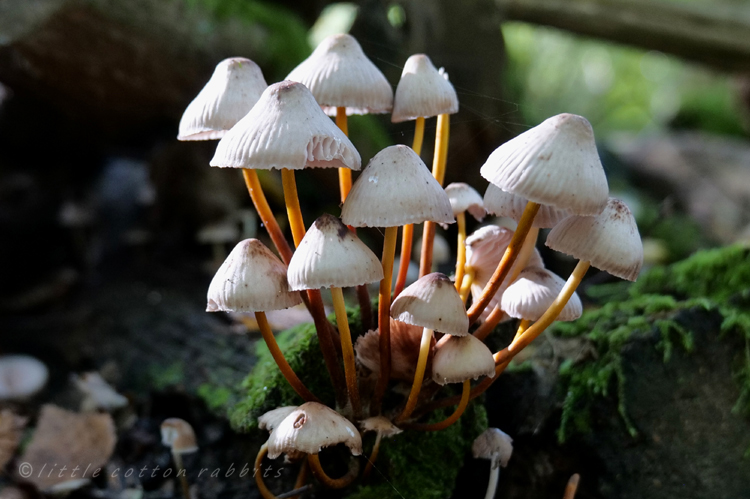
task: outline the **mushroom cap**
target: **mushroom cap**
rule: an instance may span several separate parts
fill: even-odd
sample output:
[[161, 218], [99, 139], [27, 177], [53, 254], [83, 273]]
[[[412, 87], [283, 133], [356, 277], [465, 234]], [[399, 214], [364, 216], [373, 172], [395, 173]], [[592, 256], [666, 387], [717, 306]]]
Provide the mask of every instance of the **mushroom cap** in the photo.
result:
[[292, 412], [296, 410], [299, 406], [284, 406], [272, 410], [265, 413], [258, 418], [258, 425], [259, 429], [271, 432]]
[[393, 424], [390, 420], [383, 416], [374, 416], [360, 421], [360, 427], [363, 433], [365, 432], [372, 431], [379, 432], [384, 437], [388, 438], [402, 432], [402, 430]]
[[472, 447], [472, 451], [474, 458], [491, 460], [493, 469], [499, 466], [506, 467], [513, 452], [512, 438], [508, 435], [497, 428], [488, 428], [474, 440]]
[[97, 372], [90, 372], [79, 375], [73, 375], [73, 381], [75, 385], [86, 397], [82, 405], [86, 410], [91, 409], [101, 409], [107, 411], [113, 410], [124, 407], [128, 405], [128, 399], [119, 393], [103, 379], [101, 375]]
[[474, 218], [480, 221], [484, 218], [486, 211], [484, 207], [484, 203], [482, 198], [476, 190], [468, 184], [460, 182], [454, 182], [445, 187], [445, 191], [448, 196], [453, 212], [454, 216], [462, 212], [468, 211]]
[[608, 190], [606, 177], [598, 155], [591, 126], [585, 118], [570, 114], [560, 114], [549, 119], [500, 146], [490, 155], [480, 171], [481, 175], [491, 183], [504, 190], [516, 194], [536, 203], [548, 205], [580, 215], [595, 215], [601, 212], [607, 202]]
[[420, 117], [430, 117], [442, 114], [454, 114], [458, 112], [459, 105], [457, 94], [451, 83], [437, 70], [428, 56], [424, 54], [416, 54], [409, 57], [404, 66], [395, 94], [391, 122], [396, 123], [416, 119]]
[[162, 422], [160, 429], [161, 430], [162, 444], [170, 448], [174, 454], [183, 454], [197, 452], [198, 448], [197, 441], [193, 428], [187, 421], [179, 418], [168, 418]]
[[437, 346], [433, 361], [432, 378], [437, 384], [457, 383], [472, 379], [476, 379], [482, 376], [495, 377], [495, 367], [494, 358], [488, 347], [481, 341], [472, 335], [454, 336]]
[[[485, 226], [472, 233], [466, 240], [466, 266], [475, 271], [474, 282], [483, 287], [490, 279], [502, 258], [513, 236], [513, 231], [503, 227], [493, 226]], [[538, 266], [544, 266], [538, 251], [533, 251], [525, 267]], [[512, 275], [515, 265], [508, 274]]]
[[[537, 321], [555, 300], [565, 284], [564, 280], [549, 270], [539, 267], [530, 267], [521, 271], [517, 279], [503, 291], [501, 302], [501, 308], [511, 317]], [[578, 319], [582, 313], [582, 304], [579, 295], [575, 292], [566, 304], [556, 320], [565, 321], [572, 321]]]
[[[412, 382], [414, 378], [418, 360], [423, 328], [390, 319], [391, 353], [391, 368], [390, 377], [397, 380]], [[358, 361], [369, 370], [378, 375], [380, 370], [379, 329], [375, 329], [358, 338], [355, 344], [355, 350]], [[436, 342], [433, 334], [425, 372], [425, 377], [431, 373], [431, 367], [434, 347]]]
[[217, 66], [209, 81], [186, 109], [180, 121], [179, 127], [178, 140], [185, 141], [210, 140], [219, 139], [249, 112], [258, 100], [267, 86], [261, 70], [255, 62], [245, 58], [236, 57], [223, 60]]
[[468, 335], [469, 322], [464, 305], [452, 281], [442, 273], [435, 272], [424, 276], [402, 291], [392, 303], [390, 311], [391, 317], [401, 322], [434, 330], [453, 335], [459, 336]]
[[217, 167], [264, 169], [283, 168], [296, 170], [308, 167], [343, 168], [359, 170], [361, 166], [360, 155], [346, 135], [323, 113], [309, 90], [299, 82], [283, 81], [270, 86], [265, 90], [256, 104], [220, 141], [210, 165]]
[[439, 223], [453, 223], [454, 219], [448, 196], [420, 158], [410, 147], [402, 145], [393, 145], [385, 148], [375, 155], [356, 180], [343, 206], [341, 220], [347, 225], [357, 227], [392, 227], [428, 221]]
[[246, 239], [236, 245], [214, 276], [209, 287], [207, 297], [207, 311], [252, 312], [287, 309], [302, 302], [299, 293], [290, 291], [287, 279], [287, 267], [262, 243], [256, 239]]
[[553, 228], [548, 235], [546, 245], [552, 249], [572, 256], [580, 260], [589, 261], [595, 267], [627, 280], [635, 281], [643, 265], [643, 247], [635, 219], [625, 203], [615, 198], [610, 198], [603, 212], [596, 216], [585, 217], [581, 216], [572, 216], [565, 219]]
[[[484, 197], [484, 207], [489, 213], [510, 218], [518, 222], [521, 218], [528, 201], [523, 197], [503, 190], [493, 184], [489, 184]], [[561, 210], [549, 205], [542, 204], [537, 214], [532, 223], [532, 227], [543, 228], [550, 228], [556, 225], [557, 223], [571, 214], [568, 210]]]
[[343, 443], [350, 449], [353, 455], [360, 455], [362, 451], [362, 443], [360, 434], [356, 427], [348, 420], [333, 410], [317, 402], [307, 402], [294, 410], [275, 427], [268, 439], [268, 457], [273, 460], [283, 453], [294, 451], [310, 454], [318, 454], [322, 448]]
[[355, 114], [386, 113], [391, 111], [393, 104], [393, 90], [384, 75], [367, 57], [355, 38], [347, 34], [335, 34], [324, 39], [307, 59], [301, 62], [285, 79], [303, 83], [308, 87], [325, 113], [332, 115], [336, 115], [336, 107], [345, 107], [348, 115]]
[[305, 235], [290, 261], [287, 276], [291, 290], [318, 289], [334, 286], [340, 288], [357, 286], [382, 280], [383, 274], [382, 264], [376, 255], [350, 230], [338, 218], [325, 213], [315, 221]]
[[24, 399], [32, 396], [40, 391], [45, 385], [48, 379], [49, 373], [45, 364], [33, 357], [25, 355], [4, 355], [0, 357], [0, 400], [7, 400]]

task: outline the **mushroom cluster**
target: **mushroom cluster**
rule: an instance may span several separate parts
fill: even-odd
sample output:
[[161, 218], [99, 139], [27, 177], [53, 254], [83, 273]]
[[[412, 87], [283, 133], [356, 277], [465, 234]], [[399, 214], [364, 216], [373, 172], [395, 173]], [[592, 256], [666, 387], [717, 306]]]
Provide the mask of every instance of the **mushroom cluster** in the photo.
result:
[[[328, 38], [283, 81], [268, 86], [254, 62], [236, 57], [220, 63], [208, 84], [188, 107], [180, 125], [179, 140], [221, 139], [210, 164], [216, 168], [241, 168], [249, 195], [277, 253], [255, 238], [239, 242], [220, 267], [208, 290], [207, 311], [254, 313], [261, 332], [278, 367], [300, 398], [300, 405], [275, 409], [260, 418], [260, 426], [271, 433], [256, 461], [285, 455], [288, 460], [303, 463], [295, 492], [305, 485], [308, 467], [323, 487], [340, 488], [369, 473], [384, 437], [397, 438], [402, 431], [440, 431], [458, 420], [471, 400], [484, 392], [514, 358], [555, 320], [576, 320], [583, 306], [574, 292], [591, 265], [627, 280], [636, 280], [642, 264], [642, 243], [633, 217], [625, 203], [611, 197], [589, 122], [579, 115], [558, 114], [495, 149], [479, 172], [489, 183], [484, 197], [467, 184], [457, 183], [444, 187], [451, 114], [458, 112], [458, 98], [446, 74], [421, 53], [407, 59], [396, 92], [351, 35], [336, 35]], [[294, 372], [274, 338], [265, 313], [291, 307], [304, 301], [314, 320], [322, 354], [335, 391], [335, 404], [327, 407]], [[347, 115], [392, 112], [392, 122], [416, 120], [413, 146], [393, 145], [375, 154], [352, 184], [352, 171], [359, 171], [363, 161], [347, 134]], [[310, 227], [305, 224], [297, 192], [295, 171], [306, 168], [337, 168], [339, 176], [341, 214], [318, 214]], [[356, 288], [363, 315], [370, 312], [366, 284], [379, 283], [377, 326], [354, 342], [345, 307], [343, 288]], [[455, 277], [431, 272], [435, 225], [458, 221], [459, 231]], [[267, 202], [256, 169], [280, 169], [293, 247], [287, 240]], [[498, 467], [507, 465], [511, 438], [494, 429], [475, 444], [475, 455], [493, 460], [489, 497], [494, 494]], [[548, 270], [535, 247], [540, 227], [551, 229], [545, 245], [579, 260], [567, 281]], [[502, 319], [519, 319], [518, 333], [509, 345], [493, 354], [484, 341]], [[414, 224], [423, 224], [419, 280], [406, 287]], [[487, 212], [516, 220], [515, 231], [490, 224], [467, 236], [466, 211], [480, 222]], [[432, 172], [420, 158], [426, 118], [438, 117]], [[384, 229], [383, 253], [380, 259], [357, 237], [356, 227], [376, 227]], [[319, 455], [343, 455], [349, 456], [349, 471], [339, 479], [328, 476]], [[361, 431], [377, 433], [363, 474], [357, 457], [364, 452]], [[420, 420], [435, 409], [457, 406], [447, 419], [429, 425]], [[337, 325], [326, 320], [321, 292], [329, 287]], [[399, 227], [402, 234], [401, 261], [394, 288], [392, 277]], [[441, 386], [461, 382], [461, 395], [440, 398]], [[263, 497], [274, 498], [259, 472], [255, 477]]]

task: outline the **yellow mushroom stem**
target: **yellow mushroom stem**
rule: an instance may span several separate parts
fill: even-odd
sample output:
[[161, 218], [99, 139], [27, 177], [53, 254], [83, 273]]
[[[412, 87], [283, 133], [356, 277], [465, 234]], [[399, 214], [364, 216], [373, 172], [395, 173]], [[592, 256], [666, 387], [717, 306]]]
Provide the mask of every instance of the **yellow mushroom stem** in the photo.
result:
[[[407, 419], [413, 412], [417, 404], [422, 385], [428, 359], [433, 336], [433, 330], [425, 327], [422, 334], [418, 359], [413, 382], [406, 404], [402, 412], [394, 421], [397, 424]], [[444, 335], [447, 337], [450, 335]]]
[[371, 453], [369, 458], [367, 459], [367, 463], [362, 477], [363, 481], [367, 480], [372, 471], [374, 464], [377, 459], [379, 453], [379, 449], [382, 439], [382, 431], [377, 431], [376, 439]]
[[277, 496], [272, 493], [267, 487], [264, 482], [263, 477], [262, 462], [268, 451], [267, 443], [264, 443], [259, 450], [254, 465], [254, 474], [257, 487], [261, 495], [265, 499], [277, 499]]
[[[341, 203], [344, 203], [352, 187], [352, 178], [351, 169], [347, 168], [339, 168], [338, 170], [340, 194]], [[343, 133], [348, 136], [348, 124], [347, 120], [346, 107], [337, 107], [336, 112], [336, 123]]]
[[431, 424], [417, 424], [407, 425], [406, 428], [422, 431], [440, 431], [450, 426], [456, 422], [464, 412], [469, 403], [471, 391], [471, 385], [470, 380], [465, 380], [463, 383], [462, 393], [457, 407], [453, 414], [452, 414], [442, 421]]
[[358, 388], [355, 358], [343, 293], [340, 287], [331, 287], [334, 309], [338, 327], [343, 357], [346, 382], [349, 396], [355, 416], [358, 417], [361, 415], [361, 407]]
[[457, 253], [455, 285], [456, 289], [460, 292], [465, 272], [466, 254], [466, 248], [465, 244], [466, 236], [466, 221], [465, 212], [461, 212], [456, 216], [457, 220], [458, 228], [457, 249]]
[[267, 319], [265, 312], [254, 312], [257, 323], [264, 340], [272, 356], [284, 377], [300, 397], [307, 402], [311, 401], [322, 402], [313, 394], [309, 390], [298, 377], [286, 360], [276, 341]]
[[177, 474], [180, 478], [181, 487], [183, 496], [184, 499], [191, 499], [186, 473], [182, 459], [181, 454], [177, 452], [172, 452], [173, 459], [175, 463], [177, 470]]
[[[494, 354], [496, 375], [492, 378], [485, 378], [471, 390], [470, 399], [474, 399], [486, 391], [504, 370], [513, 358], [544, 331], [559, 315], [580, 283], [590, 266], [590, 262], [580, 260], [555, 300], [540, 318], [539, 320], [516, 336], [509, 346]], [[457, 401], [457, 396], [444, 398], [427, 404], [419, 411], [419, 415], [444, 407], [454, 405]]]
[[566, 486], [566, 487], [563, 499], [574, 499], [577, 491], [578, 486], [580, 479], [580, 475], [576, 473], [571, 476]]
[[371, 415], [379, 415], [382, 401], [390, 377], [391, 363], [390, 320], [390, 311], [393, 264], [398, 231], [397, 227], [386, 227], [383, 249], [382, 262], [384, 277], [380, 282], [378, 316], [380, 365], [379, 376], [371, 402]]
[[476, 338], [482, 341], [489, 335], [502, 320], [505, 316], [504, 311], [497, 304], [481, 325], [477, 328], [473, 334]]
[[[399, 269], [393, 295], [394, 299], [403, 291], [405, 284], [411, 257], [413, 238], [413, 224], [408, 224], [403, 226], [402, 231], [402, 240]], [[418, 156], [421, 155], [422, 146], [424, 134], [425, 117], [417, 117], [415, 124], [415, 131], [412, 148]]]
[[475, 269], [471, 267], [466, 267], [465, 270], [466, 273], [462, 281], [461, 289], [459, 291], [460, 296], [464, 304], [467, 302], [468, 297], [470, 293], [471, 287], [474, 281], [476, 273]]
[[540, 208], [539, 204], [532, 202], [528, 202], [511, 240], [504, 254], [495, 271], [483, 290], [481, 296], [474, 302], [467, 313], [469, 317], [470, 324], [475, 322], [480, 316], [482, 312], [487, 306], [502, 284], [516, 260], [525, 242], [527, 235], [531, 228], [534, 219]]
[[[324, 322], [319, 318], [315, 320], [316, 330], [319, 339], [320, 347], [336, 393], [337, 401], [343, 405], [346, 400], [346, 389], [344, 376], [339, 366], [337, 353], [330, 324], [325, 317], [320, 290], [308, 290], [307, 294], [313, 309], [319, 315], [322, 310]], [[305, 234], [305, 227], [301, 212], [297, 190], [294, 170], [282, 169], [282, 182], [287, 212], [295, 246], [299, 245]]]
[[308, 463], [312, 472], [321, 483], [328, 488], [335, 489], [340, 489], [345, 487], [352, 483], [356, 479], [359, 474], [359, 465], [356, 459], [352, 460], [347, 474], [342, 477], [336, 479], [329, 477], [323, 469], [319, 459], [318, 454], [308, 454]]
[[[442, 186], [444, 181], [447, 159], [450, 124], [450, 114], [439, 114], [437, 120], [437, 124], [432, 173], [437, 182]], [[422, 245], [420, 257], [420, 277], [429, 274], [432, 268], [433, 246], [435, 231], [435, 226], [433, 222], [425, 222], [422, 237]]]
[[282, 232], [273, 214], [267, 201], [258, 178], [256, 171], [252, 169], [242, 169], [243, 175], [249, 194], [261, 221], [268, 232], [271, 239], [285, 264], [288, 264], [291, 259], [293, 252]]

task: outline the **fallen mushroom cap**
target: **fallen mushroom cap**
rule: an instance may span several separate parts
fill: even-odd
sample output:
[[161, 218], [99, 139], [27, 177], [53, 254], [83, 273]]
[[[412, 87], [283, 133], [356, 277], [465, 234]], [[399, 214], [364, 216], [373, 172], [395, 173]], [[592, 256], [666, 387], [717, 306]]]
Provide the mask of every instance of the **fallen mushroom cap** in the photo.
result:
[[183, 454], [197, 452], [198, 448], [197, 441], [193, 428], [188, 422], [179, 418], [168, 418], [162, 422], [160, 429], [161, 430], [162, 444], [170, 448], [174, 454]]
[[381, 263], [377, 256], [351, 231], [337, 218], [332, 215], [324, 214], [315, 221], [305, 235], [290, 261], [287, 275], [291, 290], [318, 289], [330, 287], [353, 287], [368, 283], [377, 282], [383, 279], [383, 271]]
[[333, 167], [359, 170], [361, 166], [360, 155], [346, 135], [323, 113], [309, 90], [299, 82], [283, 81], [270, 86], [265, 90], [256, 104], [220, 141], [210, 166], [221, 167], [263, 169], [281, 168], [297, 170], [309, 167]]
[[39, 392], [45, 385], [48, 379], [48, 370], [44, 363], [30, 356], [24, 355], [5, 355], [0, 357], [0, 400], [11, 400], [28, 398]]
[[428, 56], [424, 54], [416, 54], [409, 57], [405, 64], [396, 90], [391, 121], [395, 123], [416, 119], [420, 117], [430, 117], [442, 114], [453, 114], [458, 112], [459, 105], [456, 92], [451, 83], [437, 70]]
[[[503, 190], [493, 184], [489, 184], [484, 197], [484, 206], [487, 212], [500, 216], [508, 217], [518, 222], [521, 218], [527, 203], [526, 199], [518, 195]], [[554, 227], [557, 223], [571, 214], [568, 210], [563, 210], [547, 205], [542, 204], [532, 224], [532, 227], [543, 228], [549, 228]]]
[[[501, 308], [511, 317], [537, 321], [555, 300], [565, 284], [564, 280], [549, 270], [539, 267], [530, 267], [521, 271], [517, 279], [502, 293]], [[582, 303], [577, 293], [573, 293], [556, 320], [563, 321], [572, 321], [578, 319], [582, 313]]]
[[422, 161], [410, 147], [402, 145], [396, 145], [384, 148], [372, 158], [355, 182], [343, 206], [341, 218], [346, 225], [357, 227], [394, 227], [414, 223], [421, 223], [428, 220], [438, 223], [453, 223], [454, 219], [448, 197]]
[[393, 301], [390, 311], [391, 317], [399, 321], [453, 335], [462, 336], [468, 334], [469, 322], [463, 302], [455, 287], [448, 277], [443, 274], [435, 272], [424, 276], [408, 287]]
[[272, 410], [265, 413], [258, 418], [258, 429], [265, 430], [272, 432], [278, 424], [282, 421], [292, 412], [296, 410], [299, 406], [284, 406]]
[[445, 191], [449, 198], [454, 215], [467, 211], [476, 219], [480, 221], [484, 218], [486, 211], [484, 207], [484, 203], [482, 198], [474, 188], [465, 183], [459, 182], [454, 182], [445, 187]]
[[299, 293], [289, 291], [286, 266], [262, 243], [256, 239], [247, 239], [237, 244], [216, 273], [209, 287], [207, 297], [207, 311], [252, 312], [286, 309], [302, 302]]
[[273, 460], [283, 453], [294, 451], [310, 454], [318, 454], [322, 448], [343, 443], [350, 449], [353, 455], [360, 455], [362, 451], [362, 443], [360, 433], [351, 422], [333, 410], [321, 404], [314, 402], [307, 402], [299, 407], [280, 422], [272, 432], [268, 440], [268, 457]]
[[499, 466], [506, 467], [513, 452], [512, 438], [507, 434], [496, 428], [488, 428], [474, 440], [472, 447], [472, 451], [474, 458], [491, 460], [493, 468]]
[[347, 34], [336, 34], [325, 38], [307, 59], [301, 63], [287, 76], [287, 80], [300, 82], [307, 86], [325, 112], [330, 115], [336, 115], [336, 107], [346, 107], [347, 114], [387, 113], [391, 111], [393, 104], [393, 91], [382, 72], [367, 58], [355, 38]]
[[433, 361], [432, 380], [441, 385], [461, 382], [471, 379], [476, 379], [482, 376], [495, 377], [495, 365], [493, 355], [486, 345], [472, 335], [458, 337], [456, 336], [451, 337], [445, 342], [438, 346]]
[[252, 60], [236, 57], [223, 60], [218, 64], [211, 78], [197, 96], [187, 107], [180, 121], [178, 139], [183, 141], [219, 139], [252, 109], [267, 85], [261, 70]]
[[548, 235], [546, 245], [552, 249], [572, 256], [583, 261], [589, 261], [595, 267], [627, 280], [635, 281], [640, 271], [643, 261], [643, 248], [635, 219], [626, 205], [620, 200], [611, 197], [601, 215], [588, 217], [572, 216], [565, 219], [552, 229]]
[[388, 438], [402, 432], [402, 430], [396, 426], [388, 419], [383, 416], [374, 416], [361, 421], [360, 426], [363, 432], [373, 431], [378, 432], [384, 437]]
[[[413, 381], [417, 364], [423, 328], [390, 319], [391, 355], [391, 369], [390, 378], [409, 382]], [[355, 350], [358, 361], [369, 370], [378, 375], [380, 370], [379, 329], [370, 331], [356, 340]], [[431, 340], [431, 345], [426, 368], [426, 377], [431, 371], [431, 367], [435, 340], [434, 335]]]
[[491, 154], [480, 170], [481, 175], [491, 183], [504, 190], [518, 195], [536, 203], [548, 205], [580, 215], [597, 215], [607, 203], [608, 189], [606, 178], [597, 151], [592, 128], [586, 118], [570, 114], [560, 114], [549, 119], [500, 146]]

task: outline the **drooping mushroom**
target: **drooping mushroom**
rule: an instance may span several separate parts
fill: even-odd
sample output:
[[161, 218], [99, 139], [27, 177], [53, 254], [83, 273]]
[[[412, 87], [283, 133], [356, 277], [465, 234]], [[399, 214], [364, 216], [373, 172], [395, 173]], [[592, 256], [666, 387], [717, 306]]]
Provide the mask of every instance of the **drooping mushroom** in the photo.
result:
[[492, 153], [480, 170], [481, 175], [491, 183], [503, 190], [520, 196], [528, 200], [513, 237], [504, 256], [482, 294], [472, 305], [468, 313], [471, 322], [475, 322], [505, 280], [523, 245], [541, 205], [547, 205], [579, 215], [598, 215], [607, 203], [608, 188], [606, 178], [597, 151], [591, 126], [585, 118], [569, 114], [561, 114], [551, 118], [502, 145]]
[[264, 311], [285, 309], [301, 303], [300, 293], [288, 291], [287, 268], [274, 254], [257, 239], [247, 239], [237, 244], [215, 275], [209, 287], [207, 297], [207, 311], [244, 312], [254, 313], [259, 328], [269, 350], [284, 376], [293, 388], [305, 401], [318, 400], [306, 387], [294, 372], [281, 351], [270, 328]]
[[472, 447], [472, 452], [475, 459], [487, 459], [491, 461], [491, 469], [485, 499], [494, 499], [499, 478], [499, 470], [501, 466], [506, 468], [513, 451], [512, 438], [497, 428], [488, 428], [474, 440]]
[[177, 474], [180, 478], [181, 485], [184, 499], [190, 499], [189, 485], [187, 480], [186, 473], [182, 458], [183, 455], [198, 452], [197, 440], [192, 426], [185, 420], [178, 418], [168, 418], [162, 422], [160, 429], [161, 429], [162, 444], [170, 448], [177, 470]]
[[287, 273], [290, 289], [296, 291], [311, 289], [331, 288], [335, 313], [340, 335], [349, 398], [355, 415], [359, 416], [361, 411], [354, 353], [342, 289], [344, 287], [354, 287], [383, 280], [383, 268], [376, 255], [351, 231], [337, 218], [326, 213], [315, 221], [300, 243], [289, 265]]
[[386, 147], [373, 157], [356, 181], [342, 209], [342, 221], [347, 225], [357, 227], [386, 227], [382, 261], [384, 277], [380, 284], [378, 321], [381, 363], [380, 376], [370, 409], [376, 416], [388, 383], [390, 369], [390, 332], [389, 311], [393, 265], [398, 227], [410, 223], [419, 223], [429, 220], [439, 223], [453, 223], [453, 216], [447, 195], [427, 169], [425, 165], [411, 148], [401, 145]]
[[376, 432], [376, 439], [374, 445], [363, 474], [363, 479], [367, 479], [377, 459], [382, 438], [389, 438], [403, 432], [389, 420], [382, 416], [375, 416], [364, 420], [359, 423], [363, 433], [372, 432]]
[[417, 366], [411, 390], [405, 406], [401, 414], [397, 417], [396, 422], [403, 421], [409, 417], [416, 406], [421, 388], [434, 331], [435, 330], [451, 335], [461, 336], [468, 335], [468, 319], [461, 299], [452, 283], [445, 275], [438, 273], [433, 273], [423, 277], [407, 288], [395, 299], [391, 307], [391, 316], [398, 321], [424, 328], [421, 341]]
[[[415, 131], [412, 148], [417, 155], [421, 155], [424, 132], [425, 119], [434, 116], [453, 114], [458, 111], [458, 100], [455, 90], [448, 80], [436, 69], [427, 55], [423, 54], [416, 54], [409, 57], [404, 66], [395, 94], [391, 122], [396, 123], [415, 119]], [[413, 234], [413, 224], [408, 224], [403, 226], [402, 237], [401, 258], [393, 296], [398, 296], [404, 287], [411, 253]]]

